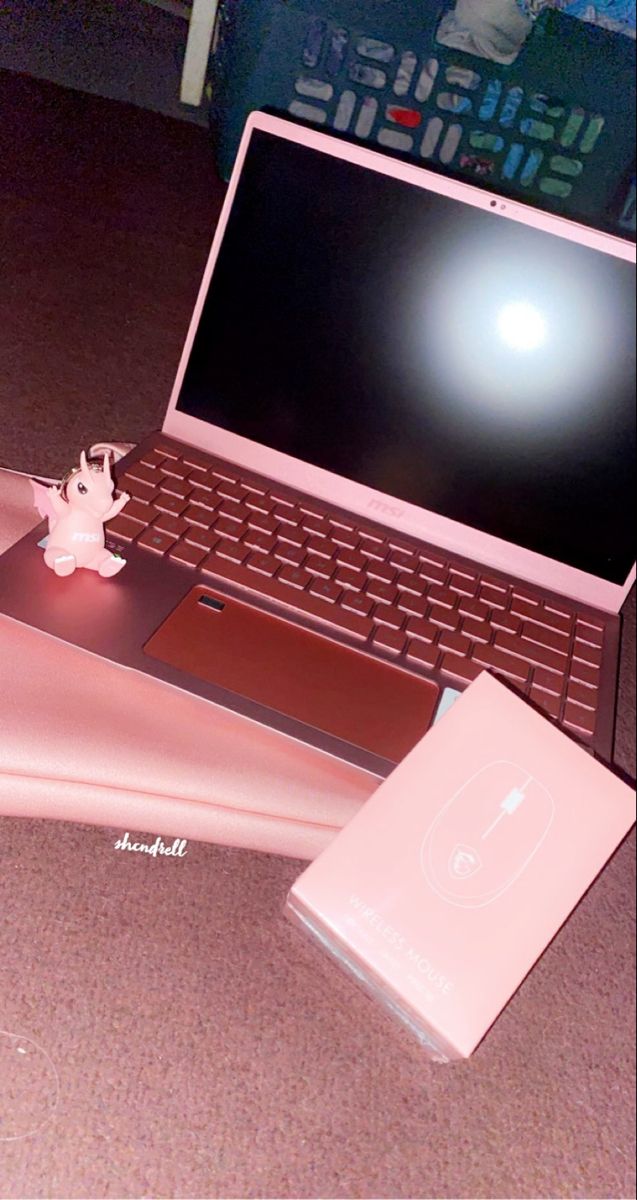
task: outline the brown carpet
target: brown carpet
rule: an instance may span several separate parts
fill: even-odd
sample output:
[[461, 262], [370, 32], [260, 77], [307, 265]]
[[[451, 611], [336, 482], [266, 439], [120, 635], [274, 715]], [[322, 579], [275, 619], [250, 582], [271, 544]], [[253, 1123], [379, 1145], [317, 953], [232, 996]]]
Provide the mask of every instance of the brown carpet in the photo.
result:
[[[634, 836], [625, 842], [469, 1063], [445, 1068], [429, 1066], [419, 1049], [281, 918], [282, 902], [302, 863], [190, 842], [184, 859], [147, 859], [113, 850], [120, 830], [0, 819], [0, 1195], [4, 1197], [488, 1197], [634, 1197]], [[222, 193], [204, 131], [158, 116], [0, 72], [0, 464], [54, 474], [65, 469], [79, 446], [104, 437], [133, 440], [157, 424], [167, 398]], [[626, 613], [616, 761], [634, 775], [634, 593]]]

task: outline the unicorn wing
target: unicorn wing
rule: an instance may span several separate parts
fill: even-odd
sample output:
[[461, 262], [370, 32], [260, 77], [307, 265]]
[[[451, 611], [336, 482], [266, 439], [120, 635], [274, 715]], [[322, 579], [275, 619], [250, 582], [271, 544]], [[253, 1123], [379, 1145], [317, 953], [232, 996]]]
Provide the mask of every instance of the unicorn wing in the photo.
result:
[[[34, 505], [42, 517], [48, 519], [49, 525], [49, 533], [58, 519], [60, 507], [64, 505], [64, 500], [60, 497], [56, 487], [48, 487], [31, 478], [30, 480], [34, 496]], [[54, 492], [57, 502], [57, 507], [53, 498]]]

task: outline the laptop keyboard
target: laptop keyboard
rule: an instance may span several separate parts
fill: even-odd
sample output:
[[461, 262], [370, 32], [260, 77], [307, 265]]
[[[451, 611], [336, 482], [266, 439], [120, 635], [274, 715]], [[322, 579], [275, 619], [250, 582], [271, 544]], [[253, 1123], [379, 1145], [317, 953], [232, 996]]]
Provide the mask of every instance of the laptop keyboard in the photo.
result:
[[162, 556], [195, 570], [200, 577], [225, 581], [336, 630], [384, 658], [389, 657], [407, 669], [436, 675], [451, 686], [470, 683], [485, 667], [511, 681], [552, 718], [587, 740], [594, 735], [598, 705], [604, 628], [601, 622], [519, 587], [503, 578], [454, 560], [406, 536], [374, 528], [263, 480], [243, 478], [235, 469], [195, 451], [181, 450], [161, 442], [128, 467], [118, 486], [132, 497], [123, 511], [107, 527], [111, 545], [133, 542], [148, 553]]

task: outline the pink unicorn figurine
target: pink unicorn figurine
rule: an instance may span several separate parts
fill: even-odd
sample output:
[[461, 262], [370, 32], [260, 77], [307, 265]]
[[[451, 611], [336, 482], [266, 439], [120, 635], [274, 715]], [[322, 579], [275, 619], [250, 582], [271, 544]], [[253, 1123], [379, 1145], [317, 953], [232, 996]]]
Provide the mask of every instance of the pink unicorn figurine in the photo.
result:
[[101, 576], [110, 577], [118, 573], [125, 565], [126, 559], [112, 553], [105, 546], [104, 523], [113, 519], [129, 501], [130, 497], [125, 493], [113, 500], [114, 485], [110, 472], [108, 452], [101, 463], [98, 459], [87, 460], [86, 454], [81, 452], [80, 466], [72, 469], [59, 486], [47, 487], [32, 480], [36, 508], [49, 522], [49, 534], [44, 555], [45, 564], [59, 576], [70, 575], [79, 567], [97, 571]]

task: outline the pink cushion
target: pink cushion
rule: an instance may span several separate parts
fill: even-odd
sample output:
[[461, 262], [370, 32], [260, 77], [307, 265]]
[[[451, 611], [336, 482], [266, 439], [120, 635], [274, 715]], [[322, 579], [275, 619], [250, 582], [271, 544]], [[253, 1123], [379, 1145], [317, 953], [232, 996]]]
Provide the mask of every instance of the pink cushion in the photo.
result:
[[[3, 698], [0, 720], [0, 814], [55, 818], [233, 845], [308, 859], [316, 857], [376, 788], [376, 779], [221, 708], [214, 707], [146, 676], [128, 673], [0, 616], [0, 694]], [[40, 520], [32, 507], [29, 481], [0, 470], [0, 552]]]

